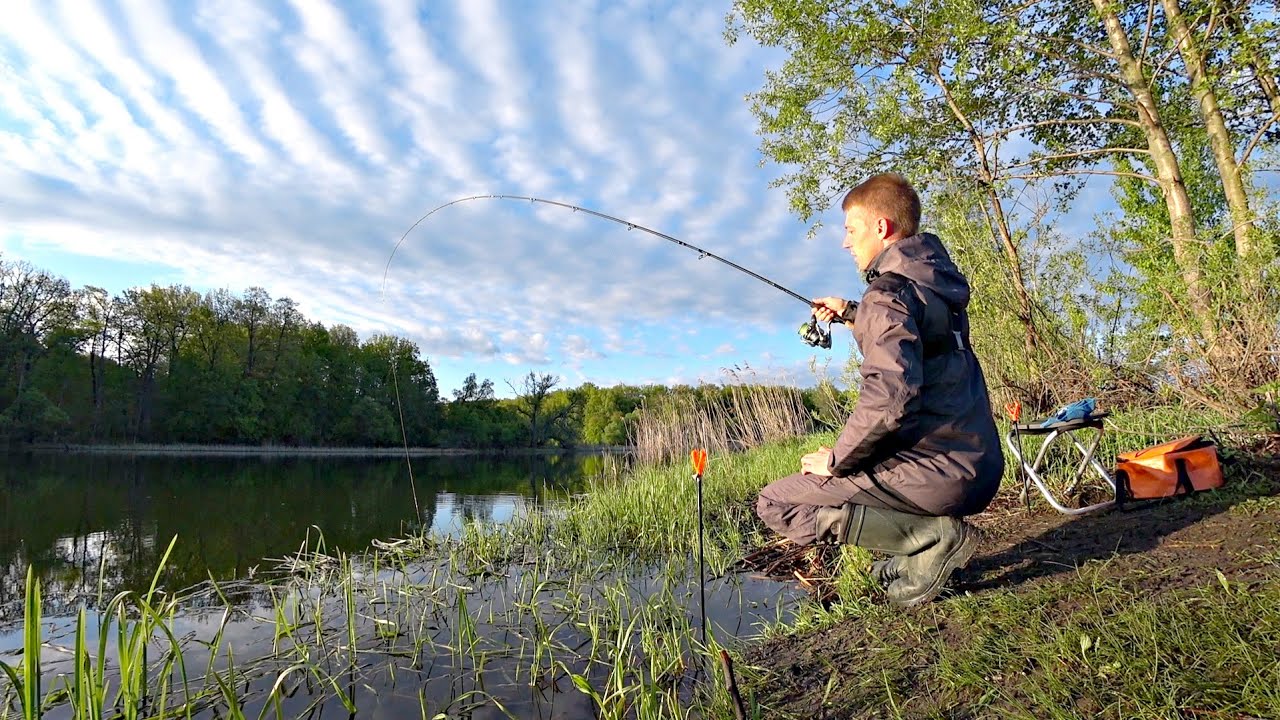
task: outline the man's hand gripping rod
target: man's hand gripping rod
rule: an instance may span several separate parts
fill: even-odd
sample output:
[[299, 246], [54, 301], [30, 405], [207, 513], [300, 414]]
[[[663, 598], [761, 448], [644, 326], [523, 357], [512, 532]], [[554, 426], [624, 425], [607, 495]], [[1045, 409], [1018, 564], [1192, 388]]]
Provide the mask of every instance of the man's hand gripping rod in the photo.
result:
[[[825, 349], [830, 349], [832, 345], [831, 328], [834, 323], [852, 323], [840, 314], [834, 315], [824, 328], [816, 316], [816, 309], [820, 306], [816, 303], [812, 303], [811, 308], [814, 312], [810, 319], [801, 325], [798, 330], [799, 335], [808, 345]], [[855, 312], [858, 305], [856, 301], [848, 300], [845, 313]]]

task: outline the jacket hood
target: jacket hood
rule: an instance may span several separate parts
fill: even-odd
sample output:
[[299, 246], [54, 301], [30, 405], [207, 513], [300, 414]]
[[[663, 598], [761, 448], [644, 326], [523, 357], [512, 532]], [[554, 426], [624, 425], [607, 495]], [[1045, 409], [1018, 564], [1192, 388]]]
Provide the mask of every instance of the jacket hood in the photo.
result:
[[921, 233], [898, 241], [885, 248], [871, 263], [865, 274], [868, 283], [880, 274], [895, 273], [911, 280], [941, 296], [955, 310], [961, 310], [967, 307], [970, 299], [970, 286], [952, 260], [939, 238], [931, 233]]

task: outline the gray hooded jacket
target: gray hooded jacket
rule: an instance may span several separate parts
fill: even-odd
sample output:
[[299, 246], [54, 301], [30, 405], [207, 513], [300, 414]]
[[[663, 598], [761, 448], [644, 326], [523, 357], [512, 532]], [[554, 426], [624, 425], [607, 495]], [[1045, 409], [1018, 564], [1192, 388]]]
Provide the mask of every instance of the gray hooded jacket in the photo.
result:
[[926, 233], [899, 240], [881, 252], [866, 271], [869, 286], [856, 310], [852, 331], [863, 357], [861, 394], [833, 449], [830, 471], [861, 486], [873, 486], [900, 496], [930, 514], [961, 516], [983, 511], [996, 493], [1005, 466], [983, 373], [969, 343], [968, 305], [971, 289], [937, 237]]

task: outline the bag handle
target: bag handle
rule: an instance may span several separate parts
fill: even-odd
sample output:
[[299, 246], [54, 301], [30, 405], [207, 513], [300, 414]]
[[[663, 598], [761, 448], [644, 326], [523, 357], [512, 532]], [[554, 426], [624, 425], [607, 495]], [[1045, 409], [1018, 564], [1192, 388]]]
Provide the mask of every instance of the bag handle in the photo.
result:
[[1177, 485], [1185, 494], [1194, 494], [1195, 488], [1191, 480], [1188, 469], [1188, 464], [1186, 458], [1178, 458], [1174, 460], [1176, 469]]

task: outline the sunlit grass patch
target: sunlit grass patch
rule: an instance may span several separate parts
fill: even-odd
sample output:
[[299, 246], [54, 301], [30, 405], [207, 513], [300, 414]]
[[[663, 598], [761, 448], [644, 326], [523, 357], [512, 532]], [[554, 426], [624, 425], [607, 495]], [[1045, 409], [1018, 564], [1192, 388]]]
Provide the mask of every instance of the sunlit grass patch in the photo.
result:
[[1152, 598], [1140, 583], [1103, 582], [1087, 571], [1072, 582], [1047, 584], [1030, 591], [1008, 591], [954, 603], [947, 624], [961, 629], [946, 642], [933, 643], [938, 659], [933, 668], [933, 680], [951, 696], [940, 704], [956, 703], [1010, 717], [1078, 717], [1082, 714], [1126, 718], [1179, 716], [1189, 708], [1257, 717], [1276, 717], [1280, 712], [1280, 585], [1274, 581], [1253, 589], [1226, 581], [1189, 591], [1178, 591]]

